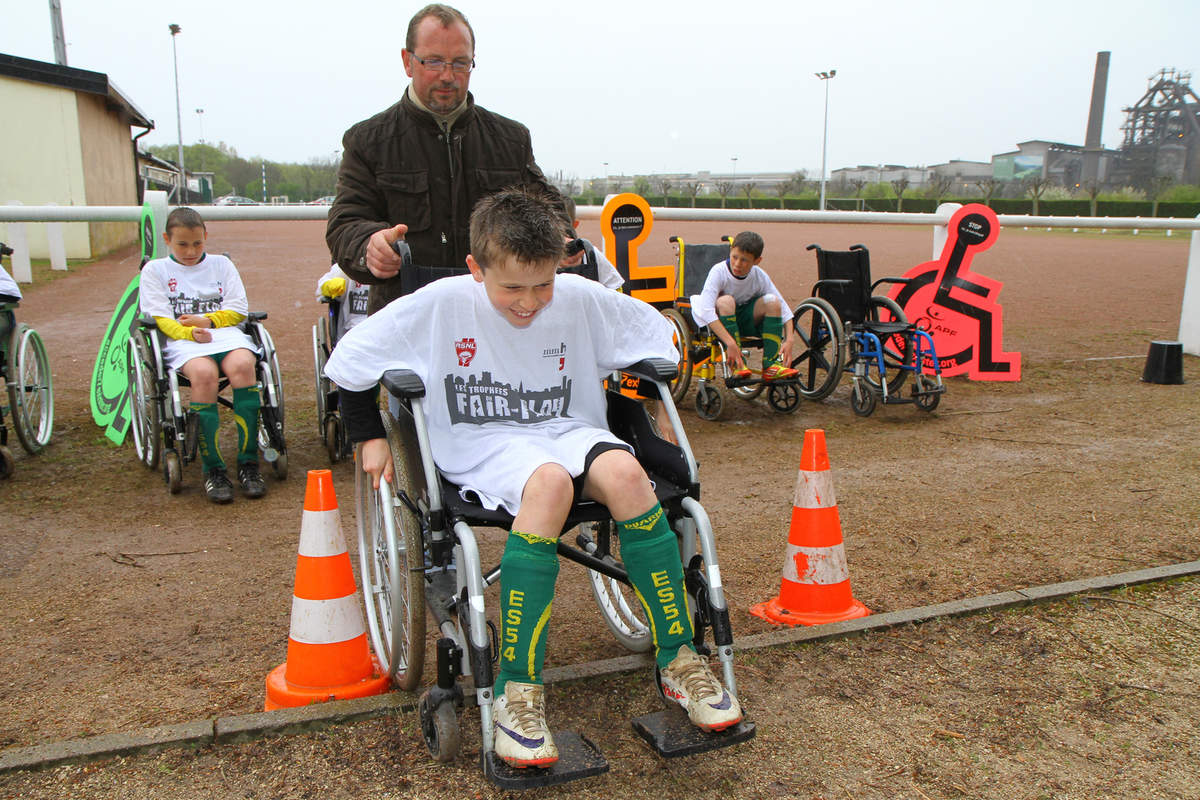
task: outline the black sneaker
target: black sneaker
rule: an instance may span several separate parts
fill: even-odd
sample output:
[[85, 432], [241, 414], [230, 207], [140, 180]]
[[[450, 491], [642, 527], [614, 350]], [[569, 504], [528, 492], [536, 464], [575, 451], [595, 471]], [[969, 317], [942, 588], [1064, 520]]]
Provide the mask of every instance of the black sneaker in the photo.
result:
[[216, 467], [205, 474], [205, 491], [209, 500], [218, 504], [225, 504], [231, 502], [234, 496], [233, 486], [224, 467]]
[[257, 462], [245, 462], [238, 465], [238, 479], [244, 495], [248, 498], [256, 499], [264, 496], [266, 492], [266, 483], [261, 473]]

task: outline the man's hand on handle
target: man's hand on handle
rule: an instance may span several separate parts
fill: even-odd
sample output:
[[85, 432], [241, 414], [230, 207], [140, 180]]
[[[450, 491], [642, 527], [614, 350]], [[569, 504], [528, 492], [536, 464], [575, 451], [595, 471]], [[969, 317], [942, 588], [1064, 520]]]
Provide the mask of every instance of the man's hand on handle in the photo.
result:
[[375, 276], [382, 279], [391, 278], [398, 274], [401, 267], [402, 261], [400, 257], [392, 248], [393, 243], [404, 238], [407, 228], [406, 224], [399, 224], [394, 227], [378, 231], [369, 238], [365, 255], [366, 267]]

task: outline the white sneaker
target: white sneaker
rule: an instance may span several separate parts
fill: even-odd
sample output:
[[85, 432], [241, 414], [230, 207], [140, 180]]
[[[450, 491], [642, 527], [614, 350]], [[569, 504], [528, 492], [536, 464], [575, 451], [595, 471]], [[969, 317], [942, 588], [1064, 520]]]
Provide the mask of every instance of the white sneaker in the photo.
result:
[[743, 716], [739, 703], [722, 685], [710, 670], [706, 660], [685, 644], [670, 664], [660, 672], [661, 685], [664, 696], [682, 706], [693, 724], [706, 731], [717, 731], [725, 729], [741, 721]]
[[503, 695], [496, 697], [494, 705], [494, 738], [496, 755], [510, 765], [518, 768], [533, 767], [548, 767], [558, 760], [559, 754], [545, 720], [544, 686], [508, 680]]

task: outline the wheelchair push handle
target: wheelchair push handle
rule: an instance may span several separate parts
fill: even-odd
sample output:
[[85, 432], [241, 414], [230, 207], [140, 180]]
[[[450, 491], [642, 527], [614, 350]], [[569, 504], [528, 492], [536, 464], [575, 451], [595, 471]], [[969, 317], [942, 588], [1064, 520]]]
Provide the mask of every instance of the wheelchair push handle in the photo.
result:
[[0, 242], [0, 257], [13, 255], [14, 251], [13, 248], [2, 242]]
[[390, 244], [391, 248], [396, 255], [400, 257], [402, 263], [401, 270], [407, 270], [411, 268], [412, 264], [412, 259], [411, 248], [405, 240], [398, 239]]

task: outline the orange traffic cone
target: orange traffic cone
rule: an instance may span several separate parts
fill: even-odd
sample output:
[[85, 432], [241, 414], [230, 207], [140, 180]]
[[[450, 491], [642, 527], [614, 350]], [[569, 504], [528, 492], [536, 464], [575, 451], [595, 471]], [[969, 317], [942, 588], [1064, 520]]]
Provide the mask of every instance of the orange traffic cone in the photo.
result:
[[846, 620], [868, 615], [870, 611], [852, 596], [839, 516], [833, 488], [823, 429], [806, 430], [789, 531], [787, 555], [783, 566], [781, 590], [777, 597], [751, 607], [750, 613], [774, 623], [813, 625]]
[[265, 710], [293, 707], [335, 699], [355, 698], [384, 693], [388, 689], [389, 679], [371, 655], [349, 556], [340, 525], [340, 516], [330, 470], [309, 470], [302, 520], [286, 661], [267, 675]]

